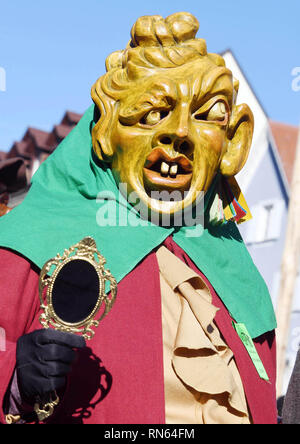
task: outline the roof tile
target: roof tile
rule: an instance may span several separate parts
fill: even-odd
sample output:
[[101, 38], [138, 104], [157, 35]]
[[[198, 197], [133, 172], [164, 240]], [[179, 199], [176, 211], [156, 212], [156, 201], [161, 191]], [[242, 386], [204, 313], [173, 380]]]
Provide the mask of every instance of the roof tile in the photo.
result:
[[270, 120], [269, 122], [274, 139], [287, 177], [287, 179], [290, 185], [292, 180], [294, 162], [295, 160], [298, 135], [298, 128], [295, 126], [274, 121]]

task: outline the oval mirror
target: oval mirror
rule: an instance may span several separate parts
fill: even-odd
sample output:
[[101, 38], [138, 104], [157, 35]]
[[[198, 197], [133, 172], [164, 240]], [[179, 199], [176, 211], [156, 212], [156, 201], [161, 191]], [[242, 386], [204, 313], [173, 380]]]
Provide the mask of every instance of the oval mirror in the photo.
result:
[[62, 267], [56, 275], [53, 285], [52, 292], [52, 303], [53, 309], [57, 316], [59, 318], [66, 323], [71, 323], [75, 324], [83, 322], [93, 314], [97, 307], [101, 282], [95, 268], [87, 261], [82, 259], [76, 259], [69, 262]]
[[[95, 241], [89, 236], [63, 252], [63, 256], [58, 255], [46, 262], [40, 274], [39, 291], [42, 313], [40, 317], [41, 324], [46, 328], [51, 326], [59, 330], [81, 334], [88, 340], [95, 334], [91, 327], [97, 327], [100, 321], [110, 310], [116, 298], [117, 286], [116, 281], [108, 269], [104, 269], [105, 259], [97, 249]], [[106, 295], [105, 288], [106, 281], [110, 282], [110, 292]], [[54, 272], [50, 272], [54, 266]]]

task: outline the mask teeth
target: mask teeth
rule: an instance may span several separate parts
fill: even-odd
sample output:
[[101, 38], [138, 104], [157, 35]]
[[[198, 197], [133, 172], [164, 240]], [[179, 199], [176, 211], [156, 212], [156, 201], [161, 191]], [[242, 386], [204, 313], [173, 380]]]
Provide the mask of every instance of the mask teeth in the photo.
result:
[[167, 175], [169, 174], [169, 170], [170, 166], [165, 162], [162, 162], [161, 165], [161, 174], [163, 175]]
[[178, 170], [178, 166], [179, 165], [175, 164], [170, 167], [170, 171], [169, 172], [170, 176], [174, 176], [174, 178], [177, 174]]

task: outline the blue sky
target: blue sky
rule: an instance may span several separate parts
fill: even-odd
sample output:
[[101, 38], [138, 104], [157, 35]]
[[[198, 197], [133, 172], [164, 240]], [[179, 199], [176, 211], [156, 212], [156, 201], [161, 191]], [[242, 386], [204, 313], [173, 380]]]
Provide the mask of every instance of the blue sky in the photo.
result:
[[198, 37], [206, 39], [209, 52], [221, 52], [228, 48], [232, 50], [268, 115], [272, 119], [296, 125], [300, 124], [300, 93], [292, 90], [292, 69], [300, 66], [300, 0], [253, 0], [246, 2], [235, 0], [216, 0], [212, 1], [192, 0], [153, 0], [149, 2], [133, 0], [118, 1], [86, 0], [53, 0], [49, 2], [34, 0], [3, 0], [0, 5], [0, 66], [6, 71], [6, 92], [0, 91], [0, 150], [7, 151], [15, 140], [20, 140], [28, 126], [49, 130], [58, 123], [67, 109], [81, 113], [91, 104], [90, 89], [95, 80], [104, 73], [105, 57], [114, 50], [123, 49], [127, 44], [131, 27], [139, 16], [158, 14], [164, 16], [183, 10], [193, 13], [201, 23]]

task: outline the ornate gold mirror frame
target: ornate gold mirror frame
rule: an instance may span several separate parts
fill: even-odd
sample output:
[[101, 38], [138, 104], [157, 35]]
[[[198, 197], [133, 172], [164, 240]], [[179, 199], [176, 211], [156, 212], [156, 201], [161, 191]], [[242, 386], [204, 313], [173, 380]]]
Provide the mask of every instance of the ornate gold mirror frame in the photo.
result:
[[[87, 340], [91, 339], [95, 333], [92, 327], [97, 328], [99, 323], [108, 313], [111, 309], [115, 300], [117, 292], [117, 283], [110, 271], [104, 268], [106, 261], [97, 249], [96, 243], [92, 237], [86, 237], [78, 243], [65, 250], [62, 255], [58, 254], [55, 258], [48, 260], [43, 267], [40, 274], [39, 287], [40, 306], [43, 311], [39, 319], [44, 328], [48, 328], [51, 326], [55, 329], [66, 332], [80, 334]], [[99, 294], [95, 305], [90, 313], [83, 319], [77, 322], [68, 322], [60, 317], [55, 311], [53, 301], [53, 291], [57, 278], [64, 267], [71, 262], [77, 260], [86, 261], [96, 271], [99, 281]], [[106, 295], [105, 288], [106, 281], [110, 282], [110, 294]], [[49, 275], [50, 269], [55, 266], [53, 273]]]
[[[62, 255], [57, 254], [56, 257], [49, 260], [45, 263], [40, 273], [39, 286], [40, 307], [43, 311], [39, 319], [43, 327], [47, 328], [51, 327], [57, 330], [71, 333], [80, 334], [87, 340], [92, 339], [95, 333], [92, 327], [97, 328], [101, 320], [108, 314], [112, 307], [116, 298], [117, 290], [117, 282], [108, 269], [104, 268], [106, 261], [97, 249], [96, 243], [92, 237], [86, 237], [78, 243], [65, 250]], [[85, 317], [77, 322], [68, 322], [56, 313], [53, 301], [53, 291], [59, 275], [65, 266], [73, 261], [84, 261], [92, 267], [98, 278], [99, 290], [92, 309]], [[53, 412], [55, 407], [59, 402], [59, 398], [56, 392], [49, 394], [50, 400], [46, 403], [35, 402], [34, 409], [39, 420], [43, 421], [49, 417]], [[105, 286], [108, 281], [110, 285], [110, 293], [106, 295]], [[52, 267], [55, 267], [51, 275], [50, 272]], [[72, 300], [70, 300], [70, 306], [72, 306]], [[12, 422], [10, 417], [8, 421]]]

